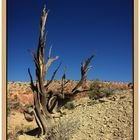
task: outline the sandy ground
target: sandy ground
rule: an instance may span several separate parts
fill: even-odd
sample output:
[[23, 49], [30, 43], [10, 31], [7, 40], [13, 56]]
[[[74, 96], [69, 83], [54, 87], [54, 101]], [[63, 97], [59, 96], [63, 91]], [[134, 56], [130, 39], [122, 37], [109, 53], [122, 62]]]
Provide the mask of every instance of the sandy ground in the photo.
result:
[[[133, 138], [133, 92], [130, 90], [121, 90], [121, 91], [107, 98], [105, 97], [98, 100], [91, 100], [87, 97], [79, 99], [72, 101], [74, 105], [74, 109], [69, 110], [67, 109], [63, 109], [66, 113], [66, 115], [64, 115], [60, 118], [55, 119], [55, 123], [54, 130], [51, 136], [51, 140], [132, 140]], [[20, 132], [26, 132], [33, 129], [37, 127], [35, 121], [31, 122], [27, 122], [24, 118], [23, 114], [18, 112], [11, 112], [8, 116], [8, 132], [9, 140], [37, 140], [42, 139]]]

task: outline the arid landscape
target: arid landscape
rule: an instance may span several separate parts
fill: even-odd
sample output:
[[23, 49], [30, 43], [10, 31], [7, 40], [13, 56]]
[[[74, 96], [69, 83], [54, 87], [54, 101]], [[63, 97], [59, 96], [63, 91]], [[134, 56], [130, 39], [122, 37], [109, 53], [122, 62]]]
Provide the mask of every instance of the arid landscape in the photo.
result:
[[[94, 81], [86, 81], [85, 87], [91, 90], [83, 92], [76, 95], [69, 101], [60, 108], [64, 112], [63, 115], [57, 118], [54, 118], [54, 125], [51, 131], [50, 136], [50, 140], [132, 140], [133, 138], [133, 87], [127, 83], [108, 82]], [[36, 140], [45, 139], [45, 137], [37, 138], [37, 126], [35, 120], [27, 122], [25, 118], [23, 113], [25, 108], [31, 106], [33, 103], [33, 94], [30, 88], [30, 82], [8, 82], [8, 91], [7, 96], [8, 100], [7, 115], [7, 132], [8, 140]], [[50, 89], [56, 90], [60, 86], [61, 82], [56, 80], [50, 85]], [[64, 91], [68, 91], [76, 85], [78, 81], [70, 81], [66, 87]]]
[[[81, 7], [81, 10], [76, 9], [81, 5], [81, 1], [78, 2], [74, 13], [71, 7], [69, 10], [64, 6], [70, 6], [69, 4], [65, 5], [58, 5], [57, 2], [55, 8], [63, 9], [61, 13], [62, 14], [69, 11], [66, 16], [62, 21], [63, 24], [70, 19], [65, 29], [65, 24], [58, 30], [59, 17], [63, 15], [56, 16], [57, 21], [51, 23], [56, 23], [57, 29], [52, 35], [54, 37], [57, 32], [57, 38], [53, 39], [57, 47], [53, 51], [52, 45], [46, 44], [48, 30], [46, 27], [46, 23], [49, 12], [48, 6], [44, 0], [40, 21], [35, 23], [40, 24], [40, 26], [35, 33], [35, 29], [39, 26], [34, 23], [39, 20], [36, 15], [40, 12], [36, 10], [27, 18], [27, 17], [31, 12], [38, 4], [33, 9], [34, 1], [29, 4], [29, 12], [24, 11], [25, 17], [21, 23], [16, 23], [30, 26], [28, 27], [20, 28], [20, 32], [18, 36], [20, 39], [25, 38], [22, 41], [16, 38], [16, 40], [12, 40], [9, 44], [15, 48], [11, 50], [9, 48], [10, 55], [7, 57], [14, 58], [12, 62], [9, 58], [8, 67], [7, 100], [7, 136], [8, 140], [133, 140], [133, 83], [117, 82], [111, 82], [113, 81], [132, 81], [132, 77], [131, 58], [130, 53], [132, 50], [125, 49], [124, 53], [123, 50], [124, 46], [132, 47], [132, 43], [126, 44], [120, 41], [120, 45], [118, 44], [119, 40], [118, 37], [123, 34], [122, 27], [114, 41], [114, 34], [106, 34], [110, 31], [116, 35], [116, 29], [118, 29], [116, 22], [111, 30], [110, 22], [106, 24], [109, 28], [96, 27], [95, 20], [97, 24], [106, 22], [97, 20], [97, 16], [95, 11], [98, 9], [94, 3], [91, 3], [96, 9], [90, 17], [89, 2], [85, 10], [85, 1]], [[88, 75], [92, 79], [92, 74], [88, 73], [95, 65], [95, 77], [111, 80], [110, 82], [95, 79], [93, 80], [88, 80]], [[35, 67], [30, 63], [29, 58], [25, 52], [26, 48], [31, 55]], [[30, 82], [19, 82], [16, 80], [28, 81], [25, 77], [25, 69], [28, 70], [28, 78], [30, 78]], [[53, 68], [50, 75], [49, 69], [55, 61], [59, 62]], [[65, 32], [63, 38], [58, 38], [62, 32], [63, 28]], [[113, 7], [109, 14], [108, 18], [100, 18], [103, 19], [109, 19], [113, 9], [119, 9]], [[75, 29], [70, 25], [76, 25], [76, 19], [78, 19], [77, 26]], [[26, 39], [25, 36], [29, 33], [34, 33]], [[19, 45], [10, 43], [18, 40]], [[86, 20], [87, 15], [94, 20]], [[84, 10], [84, 21], [89, 21], [89, 23], [83, 22], [83, 12]], [[87, 27], [93, 24], [95, 28], [91, 27], [87, 30]], [[35, 41], [39, 33], [38, 43]], [[68, 80], [68, 76], [71, 79], [80, 79], [78, 80]], [[76, 5], [74, 0], [72, 7]], [[23, 33], [22, 28], [25, 32], [21, 38], [22, 33]], [[27, 48], [32, 45], [35, 48]], [[131, 36], [125, 41], [132, 39]], [[55, 29], [53, 24], [51, 29]], [[77, 73], [81, 73], [79, 78]], [[56, 13], [60, 12], [54, 9]], [[20, 13], [16, 11], [11, 13]], [[79, 14], [75, 16], [78, 10]], [[14, 21], [20, 21], [15, 18]], [[22, 45], [26, 47], [17, 47]], [[48, 45], [46, 54], [46, 45]], [[17, 3], [17, 7], [19, 7], [19, 3]], [[85, 11], [89, 11], [86, 15]], [[73, 20], [75, 24], [71, 24]], [[36, 35], [35, 39], [32, 35]], [[62, 45], [58, 44], [62, 41]], [[35, 73], [32, 75], [33, 69]], [[118, 17], [120, 17], [121, 13], [120, 12]], [[92, 46], [95, 46], [94, 51]], [[97, 59], [96, 56], [96, 49], [97, 51]], [[73, 16], [76, 18], [71, 19]], [[82, 24], [81, 28], [78, 27]], [[93, 61], [95, 56], [94, 65]], [[113, 5], [117, 5], [114, 2]], [[93, 15], [96, 15], [94, 19]], [[124, 19], [125, 16], [120, 19]], [[32, 27], [36, 27], [33, 30]], [[115, 26], [115, 32], [113, 30]], [[85, 32], [82, 30], [85, 28]], [[76, 36], [72, 38], [74, 34]], [[93, 11], [94, 8], [91, 6]], [[35, 21], [32, 19], [36, 18]], [[61, 74], [59, 73], [61, 69]]]

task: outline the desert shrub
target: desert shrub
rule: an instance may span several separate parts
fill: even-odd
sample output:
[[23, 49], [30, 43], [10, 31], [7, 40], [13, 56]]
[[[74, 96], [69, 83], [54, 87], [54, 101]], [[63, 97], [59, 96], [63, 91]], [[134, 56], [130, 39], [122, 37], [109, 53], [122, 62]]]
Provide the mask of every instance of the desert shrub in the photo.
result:
[[70, 110], [75, 108], [73, 107], [75, 107], [73, 102], [67, 102], [64, 106], [64, 108]]
[[97, 93], [92, 91], [89, 91], [88, 94], [89, 98], [92, 99], [97, 99]]
[[8, 138], [8, 140], [18, 140], [18, 136], [17, 135], [12, 133], [13, 132], [9, 132], [7, 136]]
[[14, 130], [9, 132], [8, 133], [7, 138], [8, 136], [8, 140], [18, 140], [18, 132], [22, 130], [19, 129], [21, 129], [20, 126], [16, 126]]
[[17, 110], [21, 108], [21, 105], [19, 101], [9, 101], [7, 105], [7, 110], [8, 116], [10, 114], [12, 110]]
[[71, 120], [69, 120], [61, 121], [52, 128], [52, 131], [51, 129], [49, 133], [48, 131], [48, 136], [43, 139], [43, 140], [47, 140], [45, 139], [50, 140], [70, 140], [73, 135], [77, 130], [79, 126], [79, 120], [73, 120], [71, 117]]
[[109, 86], [103, 86], [102, 89], [102, 91], [105, 95], [107, 97], [113, 94], [115, 89]]
[[95, 100], [103, 97], [107, 97], [111, 95], [112, 94], [113, 94], [114, 89], [112, 87], [103, 85], [102, 82], [101, 82], [98, 80], [94, 80], [90, 86], [90, 91], [89, 89], [88, 95], [90, 99], [95, 99]]
[[8, 103], [8, 107], [11, 109], [19, 109], [20, 105], [21, 104], [17, 101], [12, 101]]
[[101, 85], [99, 80], [94, 80], [90, 86], [90, 91], [89, 89], [88, 95], [90, 99], [98, 99], [99, 93], [100, 93]]

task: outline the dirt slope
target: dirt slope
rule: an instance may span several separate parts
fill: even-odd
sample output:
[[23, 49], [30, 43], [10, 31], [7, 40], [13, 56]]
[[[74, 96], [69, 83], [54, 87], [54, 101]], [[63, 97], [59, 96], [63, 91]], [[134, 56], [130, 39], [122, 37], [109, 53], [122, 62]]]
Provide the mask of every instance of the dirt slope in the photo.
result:
[[132, 140], [133, 130], [133, 125], [132, 102], [132, 95], [131, 93], [126, 91], [126, 92], [119, 94], [111, 96], [113, 97], [105, 98], [101, 99], [97, 101], [92, 101], [87, 98], [84, 98], [77, 101], [74, 101], [75, 106], [78, 106], [73, 110], [67, 111], [67, 115], [63, 117], [60, 119], [60, 123], [58, 129], [59, 133], [63, 136], [55, 139], [61, 139], [66, 140], [64, 139], [73, 140]]
[[[74, 109], [68, 110], [69, 109], [65, 109], [63, 110], [67, 113], [63, 117], [55, 119], [55, 126], [51, 134], [51, 140], [132, 140], [133, 138], [133, 94], [131, 90], [125, 90], [111, 96], [112, 97], [105, 98], [107, 97], [94, 101], [96, 100], [91, 100], [87, 97], [79, 99], [72, 101], [74, 105]], [[12, 118], [10, 114], [9, 118], [8, 116], [9, 123], [9, 127], [8, 128], [9, 130], [13, 130], [13, 126], [18, 126], [20, 131], [20, 128], [23, 129], [29, 125], [31, 130], [32, 129], [36, 127], [36, 126], [35, 122], [31, 123], [26, 122], [22, 114], [18, 113], [15, 113]], [[24, 134], [21, 134], [16, 137], [20, 140], [38, 140], [38, 138]], [[20, 123], [20, 122], [16, 121], [17, 119], [17, 115], [20, 120], [22, 120], [22, 127]], [[15, 124], [13, 123], [16, 122]]]

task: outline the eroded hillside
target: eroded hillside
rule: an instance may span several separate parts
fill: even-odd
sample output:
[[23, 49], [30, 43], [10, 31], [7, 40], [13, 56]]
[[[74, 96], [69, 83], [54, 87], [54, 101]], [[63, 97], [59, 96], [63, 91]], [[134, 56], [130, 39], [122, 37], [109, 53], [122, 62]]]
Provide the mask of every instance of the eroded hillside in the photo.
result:
[[[64, 115], [59, 118], [55, 118], [54, 122], [55, 121], [53, 129], [50, 134], [50, 140], [133, 140], [133, 93], [132, 89], [127, 88], [128, 83], [107, 83], [107, 82], [103, 84], [109, 86], [115, 89], [110, 91], [114, 93], [107, 97], [106, 96], [96, 99], [90, 99], [87, 92], [81, 93], [71, 101], [66, 104], [62, 109], [65, 115]], [[27, 122], [24, 117], [22, 107], [26, 104], [33, 104], [32, 93], [30, 89], [29, 83], [9, 83], [8, 88], [8, 99], [9, 105], [8, 122], [8, 134], [9, 140], [17, 139], [22, 140], [28, 139], [26, 140], [36, 140], [41, 139], [36, 137], [36, 131], [37, 124], [36, 126], [35, 120], [32, 122]], [[74, 85], [76, 81], [72, 81], [68, 86], [66, 90], [68, 90]], [[60, 84], [58, 80], [50, 88], [56, 88]], [[86, 86], [91, 87], [91, 81], [88, 81]]]

